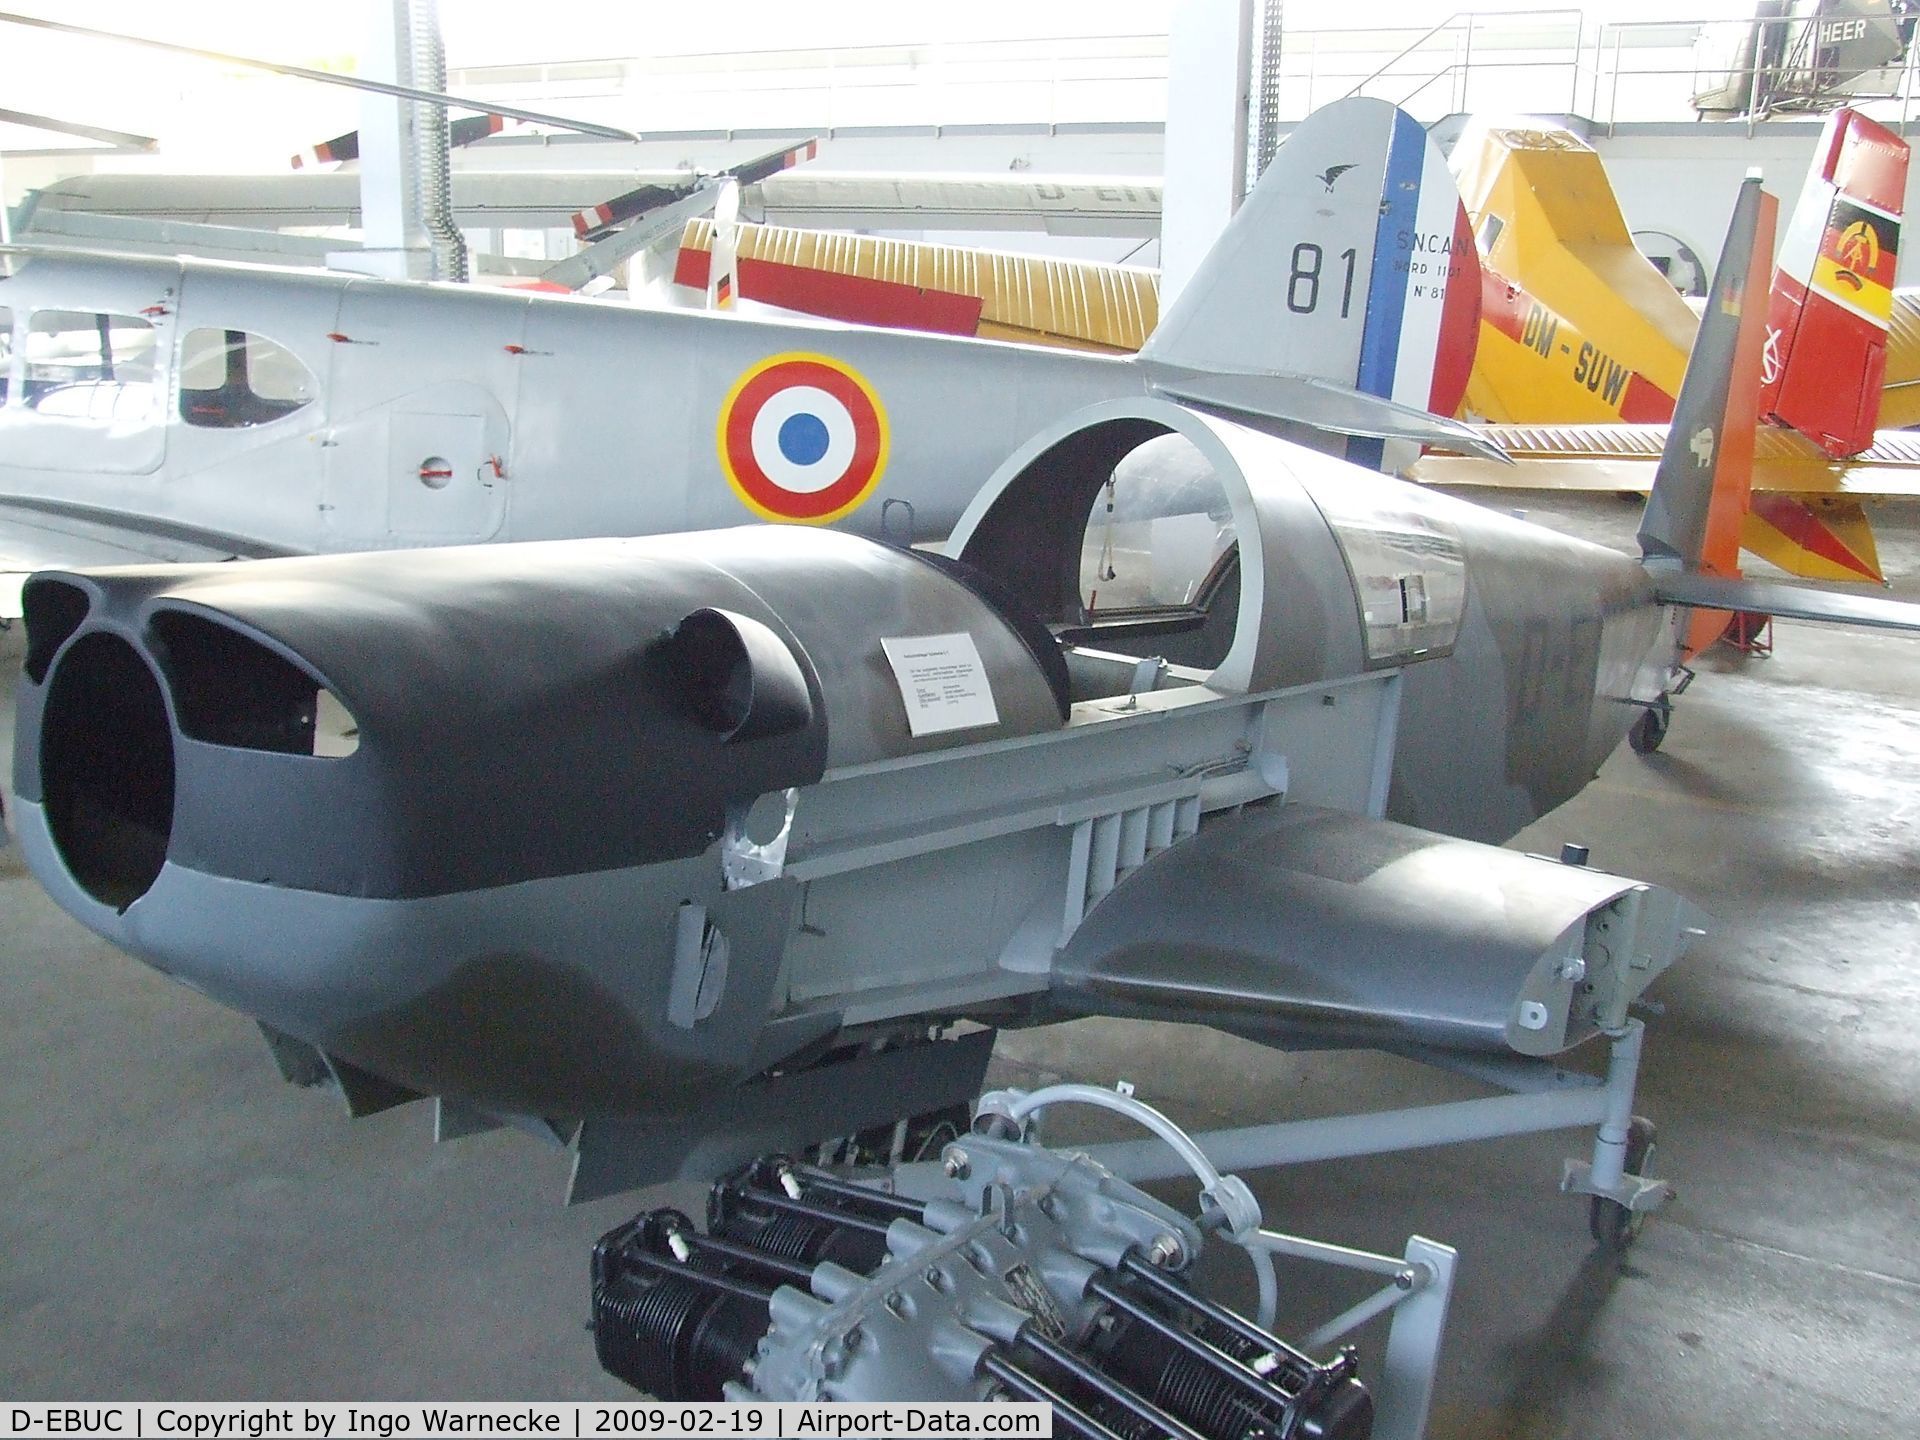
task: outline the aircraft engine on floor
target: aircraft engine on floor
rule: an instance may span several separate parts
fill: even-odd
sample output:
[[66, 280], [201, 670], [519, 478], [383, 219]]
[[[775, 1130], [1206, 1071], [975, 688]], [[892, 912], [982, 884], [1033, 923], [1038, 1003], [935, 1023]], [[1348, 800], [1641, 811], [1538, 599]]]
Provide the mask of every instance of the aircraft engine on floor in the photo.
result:
[[1231, 1440], [1256, 1434], [1362, 1440], [1374, 1432], [1374, 1404], [1349, 1347], [1321, 1362], [1201, 1293], [1195, 1265], [1204, 1244], [1201, 1226], [1085, 1158], [1017, 1140], [974, 1133], [947, 1144], [937, 1164], [916, 1166], [927, 1193], [917, 1198], [872, 1183], [856, 1183], [773, 1155], [712, 1187], [704, 1230], [675, 1209], [651, 1210], [606, 1234], [593, 1252], [592, 1281], [596, 1350], [608, 1371], [659, 1400], [808, 1401], [1005, 1400], [1050, 1402], [1057, 1432], [1102, 1439], [1146, 1435]]

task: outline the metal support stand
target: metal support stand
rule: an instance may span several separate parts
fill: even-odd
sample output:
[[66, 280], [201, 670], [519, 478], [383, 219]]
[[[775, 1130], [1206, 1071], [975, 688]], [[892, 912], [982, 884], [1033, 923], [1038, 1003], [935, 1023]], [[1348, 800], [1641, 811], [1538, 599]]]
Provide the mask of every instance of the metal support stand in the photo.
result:
[[1452, 1248], [1416, 1235], [1407, 1241], [1406, 1256], [1409, 1264], [1424, 1267], [1432, 1276], [1427, 1284], [1408, 1292], [1396, 1304], [1390, 1326], [1382, 1378], [1376, 1387], [1376, 1440], [1420, 1440], [1425, 1435], [1439, 1363], [1439, 1352], [1448, 1312], [1457, 1256]]
[[1300, 1342], [1306, 1352], [1320, 1354], [1363, 1325], [1386, 1313], [1390, 1318], [1383, 1371], [1371, 1385], [1375, 1403], [1374, 1440], [1421, 1440], [1428, 1421], [1457, 1261], [1457, 1252], [1451, 1247], [1417, 1235], [1409, 1237], [1403, 1257], [1390, 1257], [1260, 1229], [1246, 1242], [1250, 1248], [1322, 1264], [1385, 1275], [1389, 1282], [1375, 1293], [1315, 1329]]
[[[1591, 1161], [1566, 1161], [1561, 1190], [1612, 1199], [1638, 1215], [1662, 1207], [1675, 1193], [1666, 1182], [1625, 1174], [1627, 1139], [1633, 1111], [1644, 1025], [1631, 1019], [1613, 1036], [1606, 1080], [1568, 1075], [1543, 1062], [1523, 1082], [1521, 1070], [1502, 1080], [1512, 1088], [1544, 1082], [1557, 1088], [1396, 1110], [1258, 1125], [1198, 1133], [1192, 1137], [1215, 1167], [1230, 1172], [1403, 1151], [1566, 1128], [1599, 1127]], [[1091, 1146], [1086, 1153], [1125, 1179], [1136, 1182], [1170, 1178], [1188, 1171], [1177, 1155], [1156, 1139]]]
[[1668, 1182], [1628, 1173], [1626, 1165], [1638, 1066], [1644, 1035], [1643, 1023], [1633, 1019], [1613, 1038], [1606, 1084], [1600, 1092], [1606, 1107], [1590, 1161], [1566, 1160], [1560, 1185], [1563, 1192], [1595, 1196], [1614, 1201], [1632, 1214], [1645, 1215], [1659, 1210], [1674, 1197], [1674, 1189]]
[[1736, 611], [1731, 614], [1721, 638], [1723, 642], [1738, 653], [1761, 658], [1770, 657], [1773, 651], [1772, 615], [1748, 611]]

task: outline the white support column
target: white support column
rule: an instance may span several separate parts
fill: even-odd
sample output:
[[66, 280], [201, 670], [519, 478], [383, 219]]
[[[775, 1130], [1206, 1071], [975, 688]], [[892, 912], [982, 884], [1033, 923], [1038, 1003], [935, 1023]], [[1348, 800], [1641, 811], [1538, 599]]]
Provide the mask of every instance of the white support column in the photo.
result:
[[1253, 0], [1182, 0], [1174, 9], [1169, 42], [1168, 110], [1164, 151], [1164, 192], [1162, 218], [1160, 307], [1163, 314], [1224, 228], [1242, 199], [1246, 168]]
[[[364, 249], [327, 258], [339, 267], [398, 278], [426, 276], [431, 253], [417, 207], [418, 188], [413, 182], [413, 102], [364, 91], [360, 102], [359, 155]], [[364, 77], [391, 83], [411, 83], [407, 0], [365, 0], [366, 43], [361, 58]]]

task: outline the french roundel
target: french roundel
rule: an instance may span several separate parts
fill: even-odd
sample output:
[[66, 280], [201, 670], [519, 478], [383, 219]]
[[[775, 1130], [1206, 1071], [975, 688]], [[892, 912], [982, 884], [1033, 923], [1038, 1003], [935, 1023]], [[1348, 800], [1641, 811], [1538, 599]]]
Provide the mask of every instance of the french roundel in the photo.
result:
[[769, 357], [743, 374], [726, 397], [719, 415], [717, 442], [722, 468], [735, 492], [754, 513], [773, 521], [825, 523], [841, 518], [866, 500], [884, 472], [890, 443], [885, 413], [874, 390], [858, 372], [841, 362], [819, 354], [790, 353]]

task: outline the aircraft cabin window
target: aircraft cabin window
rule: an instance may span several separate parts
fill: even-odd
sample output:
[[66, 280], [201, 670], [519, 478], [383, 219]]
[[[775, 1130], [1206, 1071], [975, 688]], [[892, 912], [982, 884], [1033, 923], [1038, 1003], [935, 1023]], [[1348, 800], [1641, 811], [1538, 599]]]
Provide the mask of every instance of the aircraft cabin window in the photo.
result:
[[1081, 602], [1089, 618], [1191, 611], [1204, 601], [1206, 589], [1236, 541], [1231, 509], [1223, 486], [1191, 443], [1175, 435], [1148, 442], [1123, 459], [1094, 501], [1084, 536], [1081, 563]]
[[182, 341], [180, 371], [180, 414], [188, 424], [210, 428], [246, 428], [279, 419], [311, 404], [317, 392], [317, 381], [304, 363], [289, 350], [264, 336], [231, 329], [198, 328], [188, 332]]
[[157, 409], [153, 326], [138, 317], [93, 312], [35, 311], [21, 344], [24, 363], [21, 383], [23, 403], [40, 414], [115, 429], [130, 428], [151, 421]]

